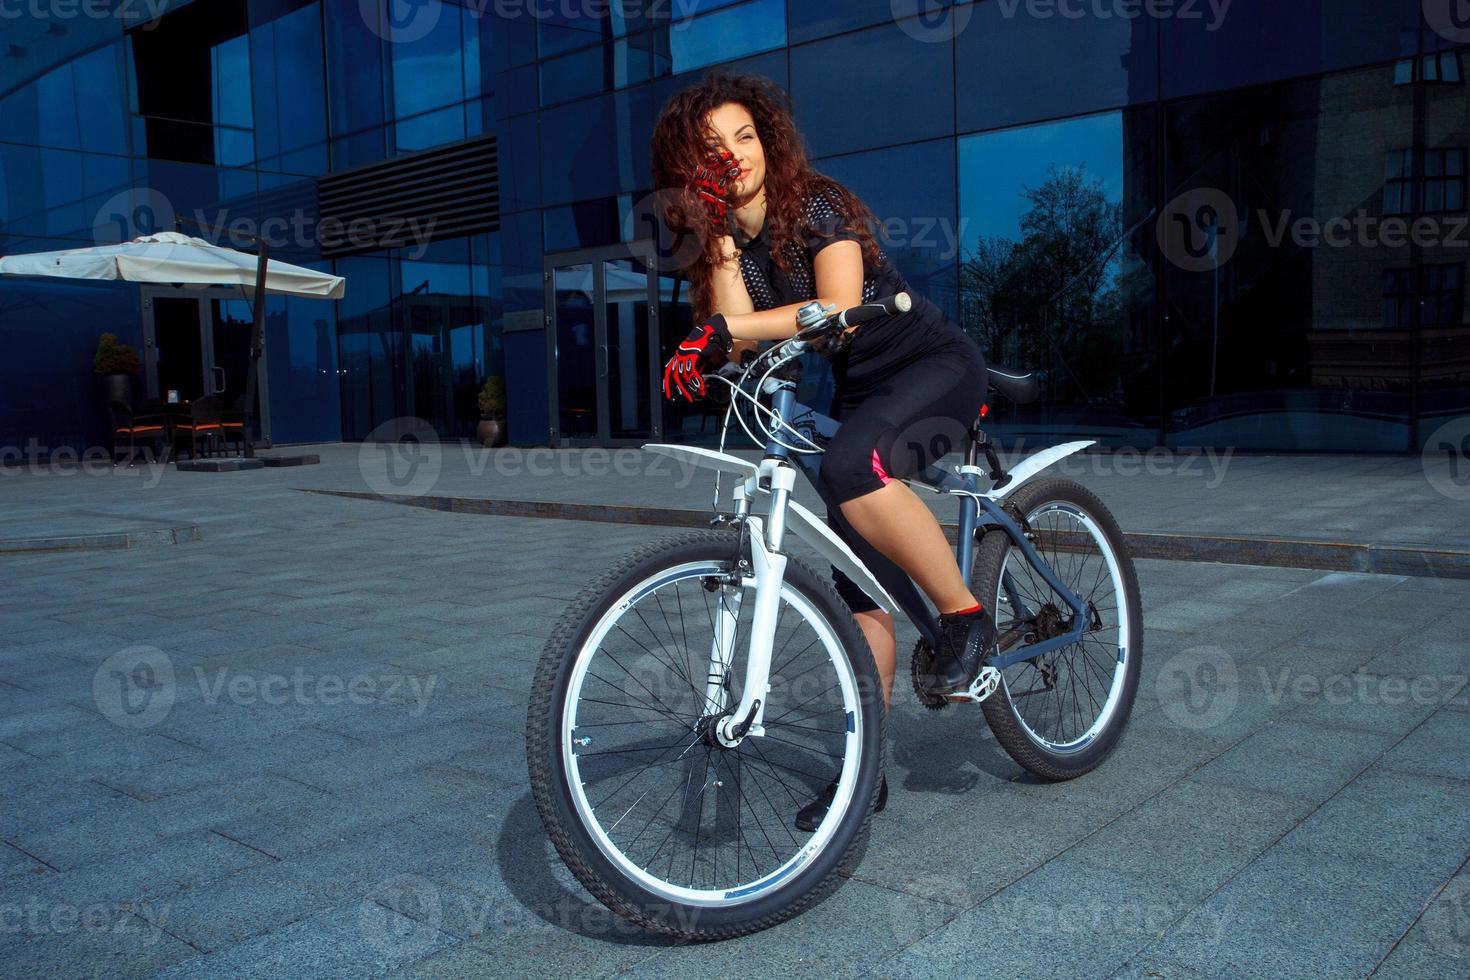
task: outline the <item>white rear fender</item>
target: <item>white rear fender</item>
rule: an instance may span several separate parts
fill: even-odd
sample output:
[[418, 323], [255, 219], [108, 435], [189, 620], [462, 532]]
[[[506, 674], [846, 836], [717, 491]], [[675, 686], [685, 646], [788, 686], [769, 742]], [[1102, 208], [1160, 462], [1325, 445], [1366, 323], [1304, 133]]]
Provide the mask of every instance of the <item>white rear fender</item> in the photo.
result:
[[[794, 531], [832, 565], [841, 570], [875, 602], [892, 615], [898, 611], [898, 605], [862, 562], [829, 526], [805, 507], [788, 498], [787, 509], [787, 529]], [[647, 451], [662, 454], [691, 465], [738, 474], [748, 479], [757, 476], [760, 468], [755, 464], [731, 455], [692, 446], [660, 444], [645, 444], [642, 448]]]
[[1071, 442], [1054, 446], [1026, 458], [1008, 472], [1012, 478], [1004, 487], [988, 491], [985, 495], [993, 500], [1000, 500], [1004, 498], [1042, 470], [1062, 459], [1094, 444], [1096, 440], [1084, 440]]

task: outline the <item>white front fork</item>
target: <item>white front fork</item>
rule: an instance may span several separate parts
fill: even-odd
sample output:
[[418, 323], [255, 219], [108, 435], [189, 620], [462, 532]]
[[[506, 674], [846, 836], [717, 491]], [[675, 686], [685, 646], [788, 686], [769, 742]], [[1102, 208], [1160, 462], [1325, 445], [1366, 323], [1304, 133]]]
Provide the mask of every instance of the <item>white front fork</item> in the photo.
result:
[[[784, 529], [786, 504], [795, 483], [796, 473], [794, 467], [763, 460], [756, 485], [770, 488], [769, 526], [761, 517], [749, 516], [745, 518], [751, 550], [752, 571], [756, 588], [744, 688], [740, 703], [718, 723], [716, 735], [723, 744], [733, 747], [746, 735], [764, 735], [763, 718], [770, 686], [769, 681], [775, 628], [779, 615], [779, 605], [788, 559], [780, 550]], [[749, 723], [744, 732], [736, 731], [745, 724], [747, 718]]]

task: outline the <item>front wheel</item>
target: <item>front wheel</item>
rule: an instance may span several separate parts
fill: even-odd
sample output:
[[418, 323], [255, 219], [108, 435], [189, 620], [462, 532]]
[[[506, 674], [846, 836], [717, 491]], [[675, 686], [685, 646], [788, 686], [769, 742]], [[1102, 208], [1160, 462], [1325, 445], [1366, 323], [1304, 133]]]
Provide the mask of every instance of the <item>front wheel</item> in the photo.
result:
[[[527, 757], [533, 796], [544, 827], [564, 862], [590, 892], [615, 912], [655, 931], [698, 940], [729, 938], [767, 928], [804, 910], [837, 887], [864, 854], [883, 756], [883, 701], [875, 662], [856, 623], [828, 582], [794, 559], [788, 563], [779, 600], [763, 726], [730, 748], [716, 734], [719, 723], [742, 699], [755, 594], [746, 548], [734, 532], [698, 532], [656, 542], [629, 554], [571, 604], [550, 635], [536, 673], [528, 716]], [[835, 778], [838, 790], [824, 820], [810, 834], [795, 828], [794, 815]]]
[[[1096, 768], [1113, 752], [1128, 722], [1139, 681], [1143, 634], [1140, 593], [1133, 561], [1114, 517], [1092, 492], [1073, 481], [1053, 478], [1022, 486], [1008, 500], [1035, 534], [1034, 546], [1065, 587], [1081, 598], [1086, 612], [1081, 640], [1002, 669], [999, 689], [981, 704], [986, 718], [999, 743], [1018, 764], [1047, 781], [1075, 778]], [[1006, 532], [994, 528], [985, 534], [976, 553], [971, 589], [994, 611], [1002, 652], [1022, 643], [1028, 645], [1071, 632], [1077, 614], [1031, 565]]]

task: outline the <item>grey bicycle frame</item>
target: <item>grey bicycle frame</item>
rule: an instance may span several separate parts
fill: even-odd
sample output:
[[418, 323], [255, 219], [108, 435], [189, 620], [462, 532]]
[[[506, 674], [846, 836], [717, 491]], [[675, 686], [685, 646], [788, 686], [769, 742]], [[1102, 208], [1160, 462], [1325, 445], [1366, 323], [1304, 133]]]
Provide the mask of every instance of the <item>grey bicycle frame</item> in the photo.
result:
[[[955, 474], [930, 464], [912, 478], [937, 490], [960, 495], [960, 518], [956, 561], [965, 584], [969, 587], [977, 532], [990, 525], [1004, 531], [1034, 569], [1074, 612], [1073, 627], [1068, 633], [1029, 645], [1017, 646], [986, 662], [997, 670], [1081, 641], [1089, 623], [1086, 606], [1057, 576], [1016, 522], [978, 487], [975, 444], [972, 439], [963, 473]], [[907, 574], [860, 537], [846, 522], [837, 508], [829, 508], [831, 519], [841, 525], [844, 538], [932, 647], [937, 643], [939, 624], [926, 599]], [[795, 400], [797, 381], [788, 375], [775, 380], [770, 404], [776, 418], [819, 446], [830, 442], [841, 423]], [[817, 487], [822, 453], [794, 453], [776, 437], [766, 442], [765, 458], [794, 462]], [[1016, 620], [1030, 620], [1036, 614], [1018, 593], [1008, 568], [1001, 581]], [[773, 426], [774, 434], [779, 437], [781, 426]]]

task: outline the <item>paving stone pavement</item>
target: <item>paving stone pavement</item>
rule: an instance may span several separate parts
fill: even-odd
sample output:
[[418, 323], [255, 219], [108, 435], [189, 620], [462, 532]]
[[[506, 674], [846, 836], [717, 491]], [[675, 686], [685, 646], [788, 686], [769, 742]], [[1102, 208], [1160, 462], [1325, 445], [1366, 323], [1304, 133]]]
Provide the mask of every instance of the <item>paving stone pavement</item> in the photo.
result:
[[[460, 515], [296, 492], [301, 475], [179, 473], [148, 489], [143, 475], [91, 478], [33, 474], [0, 481], [0, 506], [187, 518], [206, 529], [202, 542], [129, 551], [13, 555], [0, 559], [0, 973], [19, 976], [672, 976], [745, 970], [763, 975], [878, 976], [1016, 973], [1029, 976], [1463, 976], [1470, 972], [1470, 582], [1197, 563], [1140, 562], [1146, 626], [1143, 679], [1129, 735], [1105, 767], [1072, 783], [1040, 784], [1008, 760], [974, 710], [924, 711], [901, 679], [890, 720], [889, 799], [858, 872], [820, 906], [761, 935], [695, 947], [644, 934], [604, 910], [563, 868], [542, 832], [526, 781], [523, 730], [532, 671], [551, 624], [568, 598], [621, 551], [671, 531], [632, 526]], [[899, 634], [902, 671], [915, 633], [905, 623]]]

